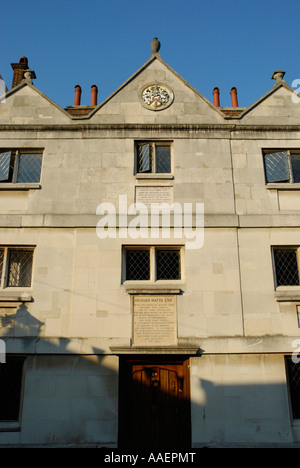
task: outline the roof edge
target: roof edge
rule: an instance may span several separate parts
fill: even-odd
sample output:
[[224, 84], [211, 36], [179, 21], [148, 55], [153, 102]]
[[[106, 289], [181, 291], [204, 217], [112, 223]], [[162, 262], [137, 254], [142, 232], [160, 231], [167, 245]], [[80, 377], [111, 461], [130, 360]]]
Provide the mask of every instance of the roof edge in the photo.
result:
[[[161, 63], [173, 74], [192, 91], [201, 99], [212, 109], [217, 113], [224, 119], [224, 115], [219, 108], [218, 108], [206, 98], [180, 75], [162, 59], [160, 53], [152, 53], [150, 59], [148, 60], [132, 75], [101, 103], [88, 115], [81, 118], [82, 120], [86, 119], [90, 119], [94, 115], [108, 102], [141, 73], [152, 63], [157, 60]], [[73, 119], [78, 119], [78, 117], [73, 117]]]

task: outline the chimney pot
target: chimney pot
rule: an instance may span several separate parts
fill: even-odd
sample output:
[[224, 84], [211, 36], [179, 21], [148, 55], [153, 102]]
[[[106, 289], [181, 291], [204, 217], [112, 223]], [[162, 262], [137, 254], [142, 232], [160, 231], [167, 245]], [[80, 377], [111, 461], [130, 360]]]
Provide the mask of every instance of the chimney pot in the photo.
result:
[[238, 107], [237, 90], [237, 88], [236, 87], [232, 87], [230, 94], [231, 94], [232, 106], [233, 107]]
[[216, 86], [213, 90], [213, 98], [214, 104], [216, 107], [220, 107], [219, 90], [218, 86], [217, 88]]
[[92, 85], [91, 88], [91, 106], [96, 106], [97, 104], [97, 99], [98, 89], [96, 85]]
[[75, 88], [74, 105], [75, 106], [79, 106], [81, 101], [81, 87], [80, 85], [76, 85]]

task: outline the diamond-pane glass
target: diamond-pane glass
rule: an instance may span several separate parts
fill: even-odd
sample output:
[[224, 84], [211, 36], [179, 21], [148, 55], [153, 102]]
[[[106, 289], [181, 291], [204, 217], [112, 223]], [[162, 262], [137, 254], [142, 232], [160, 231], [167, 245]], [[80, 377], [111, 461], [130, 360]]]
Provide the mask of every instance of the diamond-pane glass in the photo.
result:
[[41, 169], [42, 163], [42, 154], [34, 154], [24, 153], [20, 155], [17, 182], [22, 183], [36, 183], [40, 182]]
[[4, 249], [0, 249], [0, 284], [1, 286], [2, 274], [3, 270], [4, 256]]
[[6, 357], [6, 364], [0, 364], [0, 421], [18, 421], [19, 419], [20, 402], [21, 396], [22, 374], [24, 359], [17, 357]]
[[11, 161], [11, 152], [0, 153], [0, 181], [8, 181], [9, 177]]
[[138, 146], [138, 159], [137, 164], [138, 168], [137, 169], [138, 173], [152, 172], [151, 171], [152, 163], [151, 159], [152, 159], [151, 155], [151, 151], [150, 144], [142, 144]]
[[293, 178], [293, 182], [296, 183], [300, 183], [300, 154], [293, 154], [291, 155], [291, 159]]
[[156, 172], [159, 173], [170, 173], [171, 171], [170, 147], [168, 146], [156, 146]]
[[295, 419], [300, 419], [300, 363], [294, 363], [290, 357], [287, 360], [287, 372], [289, 384], [290, 397], [292, 409], [293, 417]]
[[288, 157], [286, 152], [282, 151], [264, 155], [265, 164], [266, 178], [268, 183], [277, 182], [288, 182], [290, 179], [288, 163]]
[[159, 280], [178, 280], [181, 278], [180, 267], [180, 250], [156, 250], [156, 256], [157, 278]]
[[290, 286], [299, 285], [299, 275], [297, 261], [297, 254], [296, 250], [275, 250], [274, 252], [275, 266], [276, 272], [277, 286]]
[[8, 283], [8, 287], [30, 287], [31, 285], [32, 269], [33, 251], [17, 250], [9, 250], [9, 262]]
[[150, 280], [150, 250], [126, 250], [126, 280]]

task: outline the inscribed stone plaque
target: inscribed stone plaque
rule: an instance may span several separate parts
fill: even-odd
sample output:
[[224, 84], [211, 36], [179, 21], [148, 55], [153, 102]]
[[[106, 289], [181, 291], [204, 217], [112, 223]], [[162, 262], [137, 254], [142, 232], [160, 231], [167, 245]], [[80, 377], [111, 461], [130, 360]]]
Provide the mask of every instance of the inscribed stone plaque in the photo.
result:
[[140, 346], [171, 346], [177, 344], [176, 307], [176, 296], [166, 295], [138, 295], [133, 297], [133, 344]]
[[148, 206], [152, 203], [165, 203], [172, 204], [174, 199], [173, 194], [173, 186], [136, 186], [136, 203], [142, 203]]

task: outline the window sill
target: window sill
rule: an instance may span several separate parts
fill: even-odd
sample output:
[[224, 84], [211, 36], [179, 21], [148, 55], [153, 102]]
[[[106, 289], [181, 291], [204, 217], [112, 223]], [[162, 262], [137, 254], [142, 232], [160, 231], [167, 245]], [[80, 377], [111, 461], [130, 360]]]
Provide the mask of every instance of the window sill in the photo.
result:
[[25, 291], [22, 289], [19, 290], [15, 289], [13, 290], [7, 291], [9, 290], [4, 290], [0, 291], [0, 303], [1, 301], [12, 302], [32, 302], [33, 300], [31, 293], [31, 291]]
[[268, 183], [266, 186], [267, 189], [272, 190], [300, 190], [300, 183]]
[[25, 190], [23, 191], [30, 190], [36, 190], [41, 189], [41, 184], [37, 183], [0, 183], [0, 190], [10, 191], [13, 190]]
[[0, 421], [0, 432], [17, 432], [21, 431], [21, 423], [18, 421]]
[[300, 286], [291, 286], [289, 287], [278, 287], [275, 292], [275, 297], [277, 302], [300, 302]]
[[152, 174], [147, 173], [139, 174], [141, 173], [135, 175], [136, 179], [145, 179], [150, 180], [148, 179], [160, 180], [158, 179], [166, 180], [170, 180], [174, 179], [174, 176], [171, 174], [157, 174], [151, 173]]
[[176, 282], [175, 284], [170, 284], [170, 282], [152, 283], [151, 284], [143, 282], [139, 283], [133, 281], [131, 282], [127, 281], [123, 285], [126, 291], [129, 295], [142, 294], [176, 294], [178, 295], [182, 293], [184, 284], [180, 282]]

